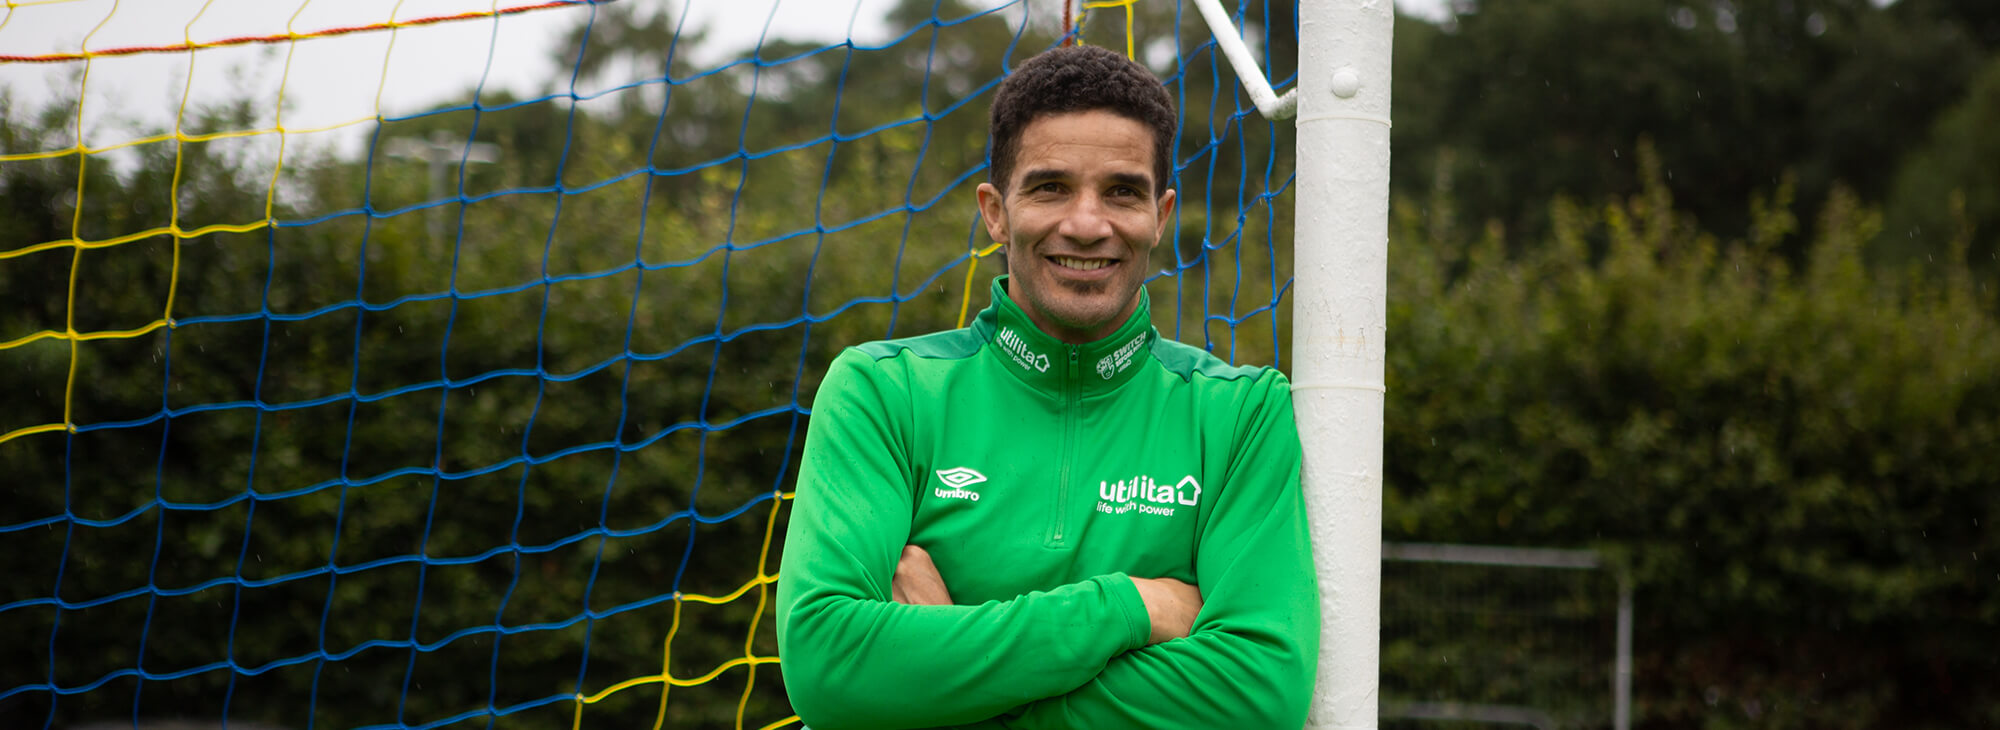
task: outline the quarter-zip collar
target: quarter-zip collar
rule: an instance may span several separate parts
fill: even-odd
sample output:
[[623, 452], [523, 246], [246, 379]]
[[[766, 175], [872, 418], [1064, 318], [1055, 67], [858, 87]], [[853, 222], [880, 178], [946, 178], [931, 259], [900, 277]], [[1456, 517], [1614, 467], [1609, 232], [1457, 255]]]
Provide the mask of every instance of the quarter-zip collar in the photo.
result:
[[1042, 332], [1006, 293], [1005, 275], [994, 278], [991, 287], [991, 303], [977, 318], [972, 326], [988, 343], [989, 348], [1006, 369], [1032, 387], [1056, 397], [1064, 396], [1067, 385], [1084, 397], [1114, 390], [1131, 379], [1152, 356], [1151, 342], [1158, 336], [1150, 321], [1149, 299], [1142, 289], [1134, 311], [1122, 327], [1100, 340], [1073, 346]]

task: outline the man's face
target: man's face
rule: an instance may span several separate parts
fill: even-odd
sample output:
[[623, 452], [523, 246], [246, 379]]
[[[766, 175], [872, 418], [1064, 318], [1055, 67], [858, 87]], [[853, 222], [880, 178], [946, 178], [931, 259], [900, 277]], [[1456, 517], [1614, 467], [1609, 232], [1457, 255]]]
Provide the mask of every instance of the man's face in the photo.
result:
[[1107, 337], [1125, 321], [1137, 305], [1137, 293], [1149, 269], [1149, 254], [1161, 237], [1176, 200], [1173, 190], [1154, 196], [1152, 129], [1139, 122], [1107, 111], [1095, 110], [1040, 117], [1023, 128], [1005, 195], [991, 183], [979, 185], [978, 198], [985, 225], [993, 239], [1006, 245], [1009, 271], [1008, 294], [1043, 331], [1073, 345]]

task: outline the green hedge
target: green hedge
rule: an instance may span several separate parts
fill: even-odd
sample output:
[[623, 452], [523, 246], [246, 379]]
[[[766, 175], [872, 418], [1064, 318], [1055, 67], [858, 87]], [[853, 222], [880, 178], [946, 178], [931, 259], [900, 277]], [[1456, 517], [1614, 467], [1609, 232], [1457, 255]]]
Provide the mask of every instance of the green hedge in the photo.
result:
[[1750, 240], [1719, 242], [1676, 208], [1649, 148], [1641, 153], [1644, 193], [1598, 206], [1556, 200], [1551, 240], [1511, 246], [1496, 229], [1466, 230], [1454, 222], [1448, 194], [1397, 203], [1392, 229], [1385, 533], [1386, 539], [1597, 548], [1637, 580], [1636, 713], [1642, 727], [1973, 727], [2000, 723], [1991, 677], [2000, 669], [2000, 544], [1993, 525], [2000, 488], [2000, 329], [1993, 281], [1973, 275], [1962, 259], [1970, 233], [1960, 232], [1941, 275], [1866, 269], [1860, 251], [1880, 228], [1880, 216], [1839, 191], [1829, 199], [1804, 263], [1775, 254], [1795, 231], [1789, 182], [1752, 205]]

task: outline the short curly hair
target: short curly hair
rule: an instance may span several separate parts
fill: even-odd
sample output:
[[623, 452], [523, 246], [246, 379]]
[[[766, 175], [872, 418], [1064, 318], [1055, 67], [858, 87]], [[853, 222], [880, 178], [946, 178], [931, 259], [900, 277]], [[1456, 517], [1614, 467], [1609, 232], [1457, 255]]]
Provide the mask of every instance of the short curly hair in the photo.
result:
[[1174, 102], [1162, 83], [1145, 67], [1111, 50], [1093, 46], [1078, 45], [1053, 48], [1026, 60], [1000, 85], [990, 111], [990, 150], [989, 181], [1005, 193], [1018, 151], [1020, 137], [1027, 126], [1041, 117], [1076, 112], [1104, 110], [1142, 123], [1154, 132], [1154, 194], [1165, 191], [1172, 165], [1171, 146], [1178, 126]]

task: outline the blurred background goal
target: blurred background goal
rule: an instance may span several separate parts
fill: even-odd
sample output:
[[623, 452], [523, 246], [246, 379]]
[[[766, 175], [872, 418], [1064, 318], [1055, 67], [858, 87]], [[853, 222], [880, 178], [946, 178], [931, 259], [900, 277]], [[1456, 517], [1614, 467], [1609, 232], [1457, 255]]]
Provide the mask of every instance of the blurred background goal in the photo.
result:
[[1630, 581], [1606, 566], [1595, 551], [1421, 543], [1385, 543], [1382, 582], [1382, 728], [1502, 726], [1553, 728], [1629, 728], [1630, 706], [1632, 594]]

